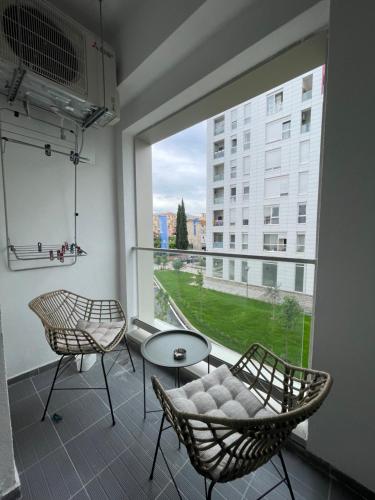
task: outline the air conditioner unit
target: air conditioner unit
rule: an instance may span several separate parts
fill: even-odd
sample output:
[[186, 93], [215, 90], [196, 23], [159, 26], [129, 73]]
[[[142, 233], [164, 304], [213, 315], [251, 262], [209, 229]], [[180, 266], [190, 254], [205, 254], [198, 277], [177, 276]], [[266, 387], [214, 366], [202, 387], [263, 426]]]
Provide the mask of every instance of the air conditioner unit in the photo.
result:
[[[100, 38], [87, 30], [44, 0], [0, 0], [0, 92], [6, 95], [11, 102], [16, 98], [55, 112], [60, 115], [77, 120], [84, 128], [94, 123], [103, 126], [116, 123], [119, 119], [119, 103], [116, 85], [116, 65], [114, 51], [105, 43], [101, 51]], [[102, 51], [104, 55], [104, 83], [102, 67]]]

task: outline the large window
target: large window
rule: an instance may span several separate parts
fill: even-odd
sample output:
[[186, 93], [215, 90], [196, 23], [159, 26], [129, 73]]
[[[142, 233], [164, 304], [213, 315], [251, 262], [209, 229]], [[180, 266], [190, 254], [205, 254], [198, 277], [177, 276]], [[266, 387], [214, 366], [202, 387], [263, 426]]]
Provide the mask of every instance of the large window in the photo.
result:
[[242, 261], [241, 264], [241, 281], [245, 283], [248, 283], [249, 277], [249, 271], [250, 269], [248, 264], [247, 261]]
[[305, 140], [300, 142], [299, 153], [299, 162], [302, 164], [308, 163], [310, 159], [310, 140]]
[[217, 258], [213, 258], [213, 276], [217, 278], [222, 278], [223, 276], [223, 259]]
[[237, 121], [238, 111], [237, 109], [233, 109], [232, 111], [231, 109], [231, 128], [232, 130], [236, 130], [237, 128]]
[[263, 238], [263, 250], [268, 252], [271, 251], [285, 252], [287, 249], [287, 237], [285, 233], [264, 233]]
[[305, 233], [297, 233], [296, 242], [296, 251], [300, 253], [306, 252], [305, 251]]
[[247, 207], [243, 207], [242, 210], [242, 225], [244, 226], [248, 226], [249, 224], [249, 208]]
[[311, 110], [310, 108], [303, 111], [302, 110], [301, 117], [301, 134], [305, 133], [310, 132], [311, 122]]
[[231, 186], [230, 191], [230, 199], [231, 203], [235, 203], [236, 201], [236, 196], [237, 190], [236, 186]]
[[228, 279], [230, 280], [234, 280], [235, 278], [235, 261], [233, 260], [229, 260], [228, 267]]
[[237, 177], [237, 160], [231, 160], [230, 167], [230, 175], [231, 179], [233, 179]]
[[287, 196], [289, 191], [289, 175], [274, 177], [265, 179], [264, 198], [271, 198], [283, 196]]
[[304, 290], [304, 278], [305, 266], [302, 264], [296, 264], [295, 271], [295, 291], [299, 292], [303, 292]]
[[263, 286], [272, 287], [276, 287], [277, 285], [277, 263], [263, 263], [262, 268], [262, 282]]
[[231, 154], [233, 154], [237, 153], [237, 136], [233, 135], [231, 138]]
[[251, 103], [246, 103], [244, 106], [244, 125], [248, 125], [250, 123], [251, 119]]
[[244, 151], [245, 151], [250, 149], [250, 145], [251, 135], [250, 130], [245, 130], [243, 134], [243, 147]]
[[250, 190], [249, 182], [245, 182], [244, 184], [243, 182], [243, 202], [248, 202], [249, 200], [249, 188]]
[[298, 194], [306, 194], [308, 191], [308, 172], [306, 171], [302, 172], [299, 172], [298, 189]]
[[298, 223], [301, 224], [305, 224], [306, 222], [306, 203], [304, 202], [298, 204]]
[[265, 170], [268, 171], [277, 171], [281, 169], [281, 148], [275, 148], [277, 149], [267, 150], [265, 153]]
[[248, 248], [248, 233], [242, 233], [242, 250], [247, 250]]
[[223, 233], [215, 233], [217, 232], [213, 233], [214, 238], [213, 239], [213, 247], [216, 248], [223, 248]]
[[236, 245], [236, 237], [235, 233], [230, 233], [229, 238], [229, 245], [230, 249], [235, 249]]
[[282, 110], [283, 102], [283, 94], [282, 90], [268, 96], [267, 97], [267, 115], [270, 115], [281, 111]]
[[216, 135], [220, 134], [224, 132], [224, 115], [219, 117], [214, 120], [214, 135]]
[[243, 159], [243, 176], [246, 176], [250, 174], [250, 156], [244, 156]]
[[313, 77], [312, 73], [302, 79], [302, 101], [305, 101], [311, 99], [312, 95]]
[[214, 159], [224, 158], [224, 140], [221, 140], [214, 143]]

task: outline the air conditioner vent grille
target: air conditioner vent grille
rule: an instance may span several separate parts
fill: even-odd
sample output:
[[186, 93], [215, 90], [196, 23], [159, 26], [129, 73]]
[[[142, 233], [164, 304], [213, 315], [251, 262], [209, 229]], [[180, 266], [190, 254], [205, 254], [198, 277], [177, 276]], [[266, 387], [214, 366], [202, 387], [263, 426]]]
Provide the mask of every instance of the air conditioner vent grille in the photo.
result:
[[25, 68], [81, 94], [86, 94], [87, 90], [86, 72], [85, 39], [79, 29], [41, 0], [22, 0], [16, 1], [0, 0], [1, 11], [0, 42], [0, 53], [2, 57], [11, 62], [17, 63], [21, 60]]

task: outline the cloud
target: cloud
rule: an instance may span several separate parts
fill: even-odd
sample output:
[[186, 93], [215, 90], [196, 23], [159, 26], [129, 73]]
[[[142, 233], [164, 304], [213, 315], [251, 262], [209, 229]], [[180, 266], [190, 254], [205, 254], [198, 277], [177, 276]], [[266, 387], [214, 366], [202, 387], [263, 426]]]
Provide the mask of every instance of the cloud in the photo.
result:
[[199, 214], [206, 211], [206, 122], [202, 122], [162, 141], [152, 146], [153, 190], [153, 198], [154, 212], [172, 211], [176, 213], [178, 204], [183, 197], [187, 214]]

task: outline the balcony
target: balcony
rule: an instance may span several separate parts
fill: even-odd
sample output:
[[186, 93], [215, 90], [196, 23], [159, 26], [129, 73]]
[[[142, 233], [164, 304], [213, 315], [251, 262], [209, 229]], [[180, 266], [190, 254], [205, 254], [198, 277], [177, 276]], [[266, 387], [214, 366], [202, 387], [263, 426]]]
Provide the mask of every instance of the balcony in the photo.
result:
[[220, 181], [224, 180], [224, 172], [220, 173], [218, 173], [214, 174], [214, 177], [213, 178], [216, 183], [216, 181]]
[[214, 241], [213, 244], [213, 248], [223, 248], [223, 241]]
[[214, 135], [218, 135], [224, 133], [224, 120], [223, 122], [219, 124], [215, 124], [214, 129]]
[[222, 204], [224, 203], [224, 197], [222, 196], [218, 196], [214, 197], [213, 201], [215, 205]]

